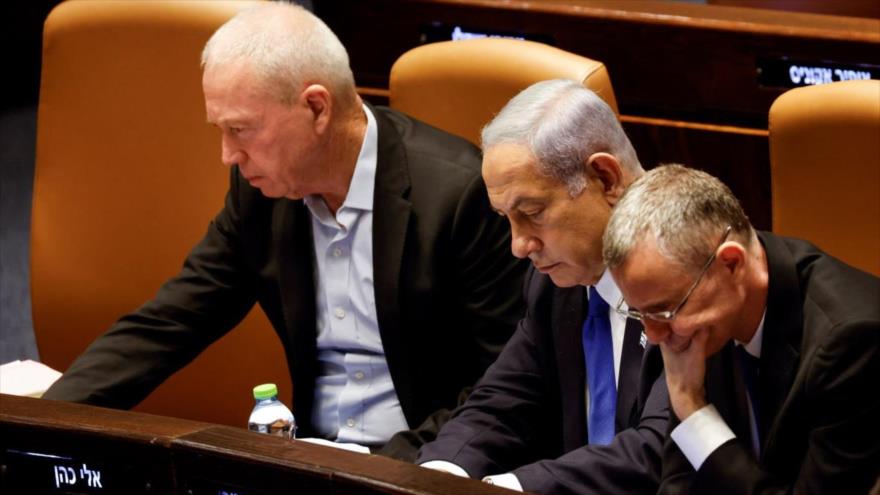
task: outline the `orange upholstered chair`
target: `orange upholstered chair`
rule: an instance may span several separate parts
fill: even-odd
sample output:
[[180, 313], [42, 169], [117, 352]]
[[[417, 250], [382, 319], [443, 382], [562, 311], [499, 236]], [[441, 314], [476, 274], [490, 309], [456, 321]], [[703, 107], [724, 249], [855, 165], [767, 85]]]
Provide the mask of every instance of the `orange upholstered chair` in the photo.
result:
[[390, 75], [390, 106], [446, 131], [463, 137], [478, 145], [482, 127], [516, 94], [535, 82], [550, 79], [570, 79], [582, 82], [584, 86], [596, 92], [617, 112], [617, 105], [608, 73], [603, 63], [536, 42], [496, 38], [477, 39], [432, 43], [415, 48], [403, 54], [393, 65]]
[[[38, 348], [43, 362], [61, 371], [120, 316], [135, 309], [154, 295], [161, 284], [180, 270], [184, 257], [206, 231], [210, 221], [222, 206], [230, 171], [220, 163], [220, 134], [206, 124], [199, 63], [201, 49], [214, 30], [239, 10], [253, 4], [241, 1], [124, 1], [79, 0], [60, 4], [49, 16], [45, 25], [38, 123], [31, 248], [33, 318]], [[290, 397], [291, 385], [281, 344], [262, 312], [257, 309], [240, 325], [158, 389], [137, 408], [142, 411], [220, 423], [245, 426], [252, 403], [251, 387], [274, 380], [285, 397]]]
[[880, 80], [842, 82], [794, 89], [780, 96], [772, 105], [769, 116], [773, 229], [776, 233], [808, 239], [833, 255], [864, 270], [880, 276]]

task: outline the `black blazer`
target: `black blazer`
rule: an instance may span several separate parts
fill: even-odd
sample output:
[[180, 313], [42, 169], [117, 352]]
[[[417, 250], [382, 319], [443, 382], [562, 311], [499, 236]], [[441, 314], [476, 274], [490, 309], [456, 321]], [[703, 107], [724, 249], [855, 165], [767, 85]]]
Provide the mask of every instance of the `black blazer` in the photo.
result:
[[[508, 222], [491, 211], [480, 172], [481, 155], [474, 145], [387, 108], [374, 107], [378, 128], [378, 158], [374, 199], [373, 236], [375, 302], [382, 341], [394, 386], [409, 426], [416, 427], [438, 409], [455, 407], [461, 390], [474, 384], [502, 349], [522, 312], [520, 289], [526, 264], [511, 256]], [[189, 254], [180, 273], [163, 286], [156, 297], [133, 313], [122, 318], [80, 356], [44, 397], [126, 408], [136, 405], [166, 378], [197, 356], [202, 350], [233, 328], [256, 302], [261, 305], [283, 343], [294, 388], [293, 407], [303, 437], [315, 435], [310, 422], [317, 369], [313, 247], [310, 214], [302, 201], [267, 198], [247, 183], [234, 166], [224, 209], [216, 216], [203, 240]]]
[[[748, 411], [743, 382], [730, 344], [707, 361], [706, 395], [738, 437], [716, 449], [696, 472], [671, 439], [665, 449], [661, 493], [751, 494], [756, 493], [867, 493], [880, 473], [880, 395], [876, 381], [880, 375], [880, 279], [855, 269], [826, 254], [808, 242], [784, 238], [762, 232], [758, 234], [766, 252], [769, 272], [769, 288], [759, 373], [761, 456], [757, 461], [752, 453]], [[680, 423], [673, 418], [671, 428]]]
[[466, 402], [443, 428], [435, 441], [422, 447], [417, 462], [444, 460], [459, 465], [476, 478], [513, 471], [526, 491], [541, 493], [648, 493], [656, 490], [660, 472], [660, 455], [667, 427], [668, 401], [659, 348], [649, 345], [644, 354], [640, 342], [642, 326], [632, 319], [627, 322], [619, 375], [615, 426], [618, 434], [609, 446], [586, 446], [587, 437], [585, 396], [586, 388], [585, 362], [582, 345], [582, 327], [587, 315], [586, 289], [582, 287], [563, 289], [555, 287], [549, 278], [531, 269], [526, 276], [525, 294], [528, 312], [496, 363], [492, 365]]

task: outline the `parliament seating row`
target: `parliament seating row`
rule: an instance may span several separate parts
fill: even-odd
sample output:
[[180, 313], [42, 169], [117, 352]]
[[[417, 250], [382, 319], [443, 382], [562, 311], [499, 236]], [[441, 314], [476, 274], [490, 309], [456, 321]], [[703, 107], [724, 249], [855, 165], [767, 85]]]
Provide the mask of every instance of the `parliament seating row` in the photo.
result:
[[[206, 124], [200, 85], [199, 52], [210, 34], [235, 12], [254, 3], [249, 1], [170, 2], [82, 0], [60, 4], [46, 21], [39, 114], [31, 248], [33, 321], [42, 361], [61, 371], [117, 318], [151, 297], [163, 281], [176, 273], [189, 248], [195, 244], [221, 205], [229, 174], [220, 164], [219, 135]], [[877, 272], [878, 194], [869, 188], [878, 183], [877, 129], [880, 124], [877, 81], [815, 89], [834, 101], [850, 102], [846, 110], [831, 110], [833, 116], [819, 117], [825, 106], [808, 90], [791, 91], [793, 106], [812, 124], [829, 124], [835, 132], [797, 124], [785, 117], [788, 98], [780, 99], [779, 118], [771, 116], [770, 136], [779, 135], [780, 146], [771, 145], [775, 171], [796, 185], [790, 190], [782, 179], [773, 182], [774, 197], [787, 202], [774, 209], [774, 221], [783, 233], [811, 238], [825, 232], [837, 240], [818, 244], [844, 256], [862, 240], [869, 239], [864, 268]], [[538, 43], [508, 40], [476, 40], [423, 46], [404, 55], [390, 73], [390, 101], [393, 106], [474, 141], [480, 128], [511, 96], [535, 80], [554, 77], [573, 78], [598, 91], [615, 109], [619, 100], [611, 83], [613, 73], [601, 62]], [[290, 397], [292, 388], [283, 351], [266, 317], [257, 307], [237, 329], [223, 337], [155, 391], [137, 409], [141, 411], [226, 425], [242, 426], [252, 405], [250, 387], [261, 382], [277, 382], [283, 398]], [[834, 220], [860, 208], [860, 232]], [[809, 147], [824, 143], [837, 151], [829, 155]], [[806, 220], [819, 230], [809, 232], [792, 220]], [[843, 165], [864, 165], [859, 172], [845, 172]], [[795, 97], [813, 101], [808, 108]], [[819, 193], [806, 188], [819, 184]]]

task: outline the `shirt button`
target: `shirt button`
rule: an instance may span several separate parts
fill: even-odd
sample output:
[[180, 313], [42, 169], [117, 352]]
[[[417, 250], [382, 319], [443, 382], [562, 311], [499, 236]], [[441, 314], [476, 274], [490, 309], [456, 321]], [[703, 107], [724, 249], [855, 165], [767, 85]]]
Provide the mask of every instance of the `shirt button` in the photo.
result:
[[342, 255], [342, 249], [339, 248], [335, 248], [332, 253], [334, 257], [338, 258], [339, 257]]
[[334, 313], [335, 317], [339, 319], [343, 319], [346, 315], [345, 311], [341, 308], [337, 307], [334, 311]]
[[362, 371], [358, 371], [354, 373], [354, 378], [359, 381], [360, 380], [362, 380], [365, 376], [364, 372]]
[[356, 423], [354, 419], [352, 418], [350, 418], [346, 420], [346, 424], [349, 428], [353, 428], [354, 427]]

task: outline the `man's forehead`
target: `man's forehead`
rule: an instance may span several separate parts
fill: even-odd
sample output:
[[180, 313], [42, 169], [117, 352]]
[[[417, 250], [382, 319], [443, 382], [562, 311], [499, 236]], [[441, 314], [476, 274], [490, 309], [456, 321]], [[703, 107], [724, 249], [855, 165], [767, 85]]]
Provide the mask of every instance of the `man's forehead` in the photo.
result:
[[509, 211], [528, 204], [545, 202], [552, 194], [551, 185], [537, 177], [526, 174], [508, 174], [501, 180], [496, 180], [491, 183], [487, 180], [487, 189], [490, 201], [495, 208], [502, 211]]
[[647, 235], [636, 241], [623, 263], [611, 269], [612, 275], [626, 298], [628, 303], [638, 305], [639, 309], [646, 310], [657, 309], [653, 306], [665, 306], [670, 295], [678, 295], [680, 285], [689, 283], [689, 274], [685, 272], [683, 268], [663, 255], [651, 235]]
[[558, 185], [551, 179], [540, 172], [537, 167], [537, 162], [533, 154], [525, 146], [502, 144], [488, 149], [484, 155], [482, 173], [493, 205], [499, 208], [510, 209], [523, 202], [530, 201], [539, 201], [546, 197]]

